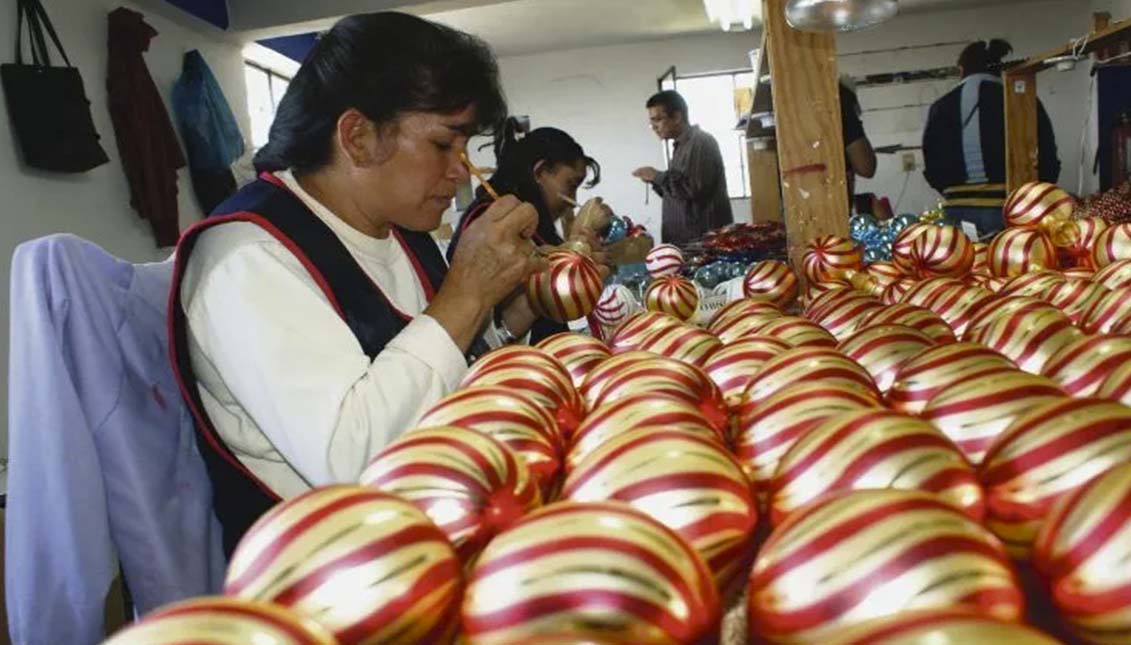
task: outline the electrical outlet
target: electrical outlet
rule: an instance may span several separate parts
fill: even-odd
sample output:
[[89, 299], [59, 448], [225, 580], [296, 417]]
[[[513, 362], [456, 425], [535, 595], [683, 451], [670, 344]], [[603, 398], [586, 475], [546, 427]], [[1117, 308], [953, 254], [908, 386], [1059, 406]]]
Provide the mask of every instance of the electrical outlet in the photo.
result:
[[909, 152], [902, 155], [902, 167], [904, 172], [914, 172], [917, 168], [917, 161], [914, 153]]

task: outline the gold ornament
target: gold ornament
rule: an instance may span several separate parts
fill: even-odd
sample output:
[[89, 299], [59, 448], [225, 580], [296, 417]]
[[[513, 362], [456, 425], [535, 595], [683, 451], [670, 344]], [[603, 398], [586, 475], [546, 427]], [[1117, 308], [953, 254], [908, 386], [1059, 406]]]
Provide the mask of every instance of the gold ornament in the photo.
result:
[[720, 615], [719, 597], [709, 571], [696, 552], [672, 530], [623, 503], [583, 503], [563, 502], [542, 509], [495, 539], [484, 552], [471, 575], [462, 606], [463, 640], [468, 645], [496, 645], [500, 643], [542, 643], [542, 634], [641, 645], [665, 645], [697, 642], [714, 630]]

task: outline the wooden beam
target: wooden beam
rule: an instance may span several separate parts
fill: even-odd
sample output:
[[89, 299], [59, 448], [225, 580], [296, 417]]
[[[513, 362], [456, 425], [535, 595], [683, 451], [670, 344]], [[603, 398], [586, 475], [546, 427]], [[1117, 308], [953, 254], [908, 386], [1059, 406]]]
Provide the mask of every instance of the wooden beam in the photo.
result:
[[1011, 70], [1004, 75], [1006, 140], [1006, 161], [1008, 190], [1012, 192], [1026, 183], [1039, 180], [1038, 111], [1037, 84], [1035, 73], [1017, 73]]
[[848, 236], [849, 209], [847, 188], [845, 151], [841, 122], [835, 37], [830, 34], [819, 34], [796, 31], [786, 24], [784, 9], [786, 0], [764, 0], [764, 26], [771, 71], [781, 180], [790, 257], [799, 274], [805, 247], [813, 239], [822, 235]]
[[752, 140], [747, 140], [748, 173], [751, 192], [751, 205], [752, 221], [756, 223], [765, 222], [782, 222], [782, 200], [778, 154], [773, 144], [773, 140]]
[[1131, 19], [1109, 24], [1104, 28], [1098, 29], [1087, 36], [1087, 41], [1082, 50], [1072, 42], [1034, 57], [1023, 63], [1010, 69], [1009, 72], [1018, 75], [1035, 74], [1051, 67], [1045, 61], [1058, 57], [1072, 54], [1076, 48], [1077, 52], [1086, 56], [1126, 42], [1131, 42]]

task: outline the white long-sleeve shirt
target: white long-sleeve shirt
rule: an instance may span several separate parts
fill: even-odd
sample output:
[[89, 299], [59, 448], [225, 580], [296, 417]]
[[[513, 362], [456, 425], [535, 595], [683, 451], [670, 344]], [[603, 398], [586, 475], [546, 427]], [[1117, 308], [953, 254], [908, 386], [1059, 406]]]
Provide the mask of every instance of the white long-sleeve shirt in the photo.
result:
[[437, 321], [421, 313], [427, 306], [426, 294], [405, 252], [393, 237], [371, 238], [346, 224], [304, 191], [287, 171], [278, 176], [339, 238], [359, 264], [399, 311], [415, 317], [372, 362], [298, 259], [271, 235], [252, 223], [234, 222], [203, 231], [188, 262], [180, 291], [187, 322], [190, 357], [204, 407], [218, 434], [245, 466], [283, 498], [290, 498], [316, 486], [356, 480], [371, 457], [412, 425], [430, 405], [455, 389], [467, 370], [465, 356]]

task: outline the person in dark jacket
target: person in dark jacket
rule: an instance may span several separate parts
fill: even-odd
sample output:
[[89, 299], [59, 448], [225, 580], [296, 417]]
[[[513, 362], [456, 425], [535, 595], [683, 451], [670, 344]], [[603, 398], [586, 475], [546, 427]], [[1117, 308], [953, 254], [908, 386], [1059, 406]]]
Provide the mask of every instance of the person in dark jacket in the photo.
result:
[[[570, 239], [581, 240], [592, 246], [597, 243], [592, 231], [581, 230], [574, 226], [574, 207], [579, 187], [591, 188], [600, 182], [601, 170], [599, 162], [585, 154], [584, 149], [567, 132], [547, 126], [522, 134], [517, 119], [510, 117], [494, 142], [497, 169], [488, 181], [498, 193], [515, 195], [524, 202], [534, 205], [538, 212], [538, 224], [534, 242], [540, 246], [560, 246]], [[481, 185], [473, 202], [464, 210], [447, 251], [448, 259], [454, 257], [463, 233], [493, 202]], [[534, 344], [554, 334], [566, 331], [568, 326], [548, 319], [539, 319], [532, 328], [530, 342]], [[610, 214], [608, 207], [599, 205]]]
[[[926, 180], [944, 196], [947, 216], [952, 222], [973, 224], [982, 239], [1003, 229], [1001, 209], [1006, 197], [1006, 169], [1004, 103], [1004, 87], [1000, 74], [1003, 61], [1013, 50], [1007, 41], [995, 39], [989, 42], [979, 41], [968, 46], [962, 53], [958, 62], [963, 79], [958, 87], [940, 99], [931, 107], [923, 141]], [[1055, 182], [1061, 172], [1052, 124], [1042, 104], [1038, 106], [1039, 176], [1042, 181]]]

